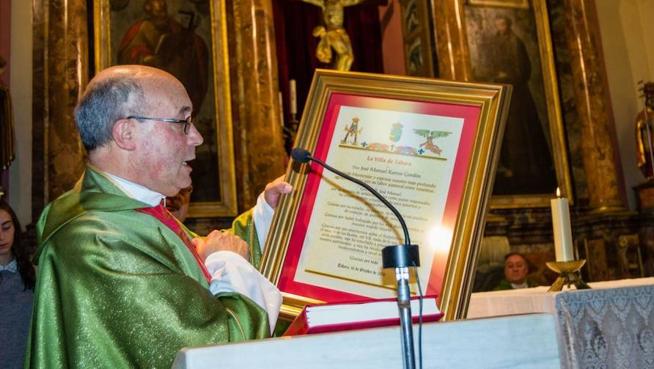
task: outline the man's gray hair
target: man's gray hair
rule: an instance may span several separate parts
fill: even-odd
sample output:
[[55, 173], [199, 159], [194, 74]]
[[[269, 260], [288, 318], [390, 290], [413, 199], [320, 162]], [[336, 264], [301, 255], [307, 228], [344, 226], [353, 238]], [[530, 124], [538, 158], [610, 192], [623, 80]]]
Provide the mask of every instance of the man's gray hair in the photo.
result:
[[115, 122], [130, 115], [139, 115], [134, 109], [143, 105], [145, 99], [143, 89], [136, 80], [124, 76], [107, 78], [90, 84], [84, 94], [80, 99], [75, 109], [75, 121], [83, 144], [88, 152], [106, 144], [112, 140], [112, 130]]

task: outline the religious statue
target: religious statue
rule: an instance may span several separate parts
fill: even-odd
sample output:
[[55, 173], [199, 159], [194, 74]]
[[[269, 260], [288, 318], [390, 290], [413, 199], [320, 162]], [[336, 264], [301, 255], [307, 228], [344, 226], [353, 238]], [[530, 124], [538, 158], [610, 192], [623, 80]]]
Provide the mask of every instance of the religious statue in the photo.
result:
[[649, 180], [654, 179], [654, 82], [648, 82], [643, 85], [643, 89], [645, 100], [645, 107], [638, 115], [636, 119], [636, 134], [637, 156], [637, 163], [639, 168], [645, 177]]
[[[0, 170], [6, 170], [14, 159], [14, 132], [11, 99], [9, 92], [9, 88], [4, 85], [1, 79], [0, 80]], [[0, 78], [1, 78], [5, 70], [6, 64], [4, 58], [0, 55]]]
[[324, 63], [330, 63], [332, 60], [332, 49], [336, 52], [337, 56], [334, 65], [334, 69], [342, 71], [349, 71], [354, 60], [354, 57], [349, 36], [343, 27], [344, 13], [344, 7], [360, 4], [367, 0], [301, 0], [317, 6], [322, 9], [324, 25], [315, 27], [313, 31], [314, 36], [320, 38], [316, 51], [316, 56], [318, 60]]

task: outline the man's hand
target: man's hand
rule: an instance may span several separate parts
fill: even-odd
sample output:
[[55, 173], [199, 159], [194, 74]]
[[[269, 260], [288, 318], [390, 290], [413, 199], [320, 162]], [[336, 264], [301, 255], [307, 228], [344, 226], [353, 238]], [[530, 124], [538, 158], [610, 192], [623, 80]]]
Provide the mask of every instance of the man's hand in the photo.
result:
[[284, 176], [280, 176], [273, 181], [267, 184], [264, 191], [264, 198], [270, 207], [274, 209], [276, 208], [279, 202], [281, 195], [290, 193], [292, 190], [292, 186], [283, 180]]
[[215, 230], [205, 237], [198, 237], [193, 239], [192, 242], [195, 246], [198, 254], [205, 261], [210, 254], [219, 251], [231, 251], [237, 253], [247, 260], [249, 260], [249, 248], [246, 242], [237, 236], [223, 231]]

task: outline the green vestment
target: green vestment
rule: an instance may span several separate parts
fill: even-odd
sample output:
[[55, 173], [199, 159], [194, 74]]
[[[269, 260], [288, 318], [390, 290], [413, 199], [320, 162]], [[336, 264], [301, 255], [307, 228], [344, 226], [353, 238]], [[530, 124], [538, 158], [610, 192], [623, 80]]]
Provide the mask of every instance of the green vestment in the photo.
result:
[[[178, 236], [154, 217], [134, 210], [148, 205], [127, 197], [105, 177], [91, 168], [87, 169], [75, 188], [50, 204], [44, 211], [37, 225], [39, 247], [36, 257], [38, 261], [38, 279], [35, 291], [33, 317], [26, 359], [26, 368], [170, 368], [177, 351], [183, 347], [204, 345], [267, 337], [269, 333], [267, 313], [246, 297], [235, 293], [225, 293], [215, 297], [208, 291], [208, 284], [193, 256]], [[246, 215], [239, 218], [233, 230], [244, 237], [249, 234], [256, 240], [251, 218]]]
[[[504, 277], [493, 290], [495, 291], [504, 290], [509, 290], [513, 289], [513, 288], [510, 282], [508, 282]], [[536, 287], [540, 285], [537, 283], [527, 278], [526, 280], [528, 288]]]

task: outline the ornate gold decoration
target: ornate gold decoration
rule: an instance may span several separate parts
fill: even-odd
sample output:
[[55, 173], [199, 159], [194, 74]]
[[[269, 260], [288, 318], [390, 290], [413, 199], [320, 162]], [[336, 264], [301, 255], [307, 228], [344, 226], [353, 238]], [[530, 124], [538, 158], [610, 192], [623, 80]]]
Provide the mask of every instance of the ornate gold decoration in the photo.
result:
[[583, 281], [579, 272], [586, 262], [585, 258], [580, 260], [562, 262], [547, 262], [546, 264], [549, 269], [559, 274], [557, 279], [548, 290], [548, 292], [556, 292], [561, 291], [564, 285], [569, 287], [574, 284], [577, 289], [590, 289], [590, 287]]
[[644, 94], [645, 101], [645, 105], [643, 109], [638, 115], [636, 119], [636, 134], [637, 156], [637, 165], [645, 177], [650, 181], [654, 178], [654, 82], [648, 82], [643, 85], [642, 89]]
[[460, 81], [471, 81], [472, 69], [470, 59], [470, 51], [468, 47], [467, 33], [465, 28], [463, 6], [461, 0], [445, 0], [433, 9], [436, 46], [438, 58], [439, 76], [441, 78]]
[[33, 107], [34, 147], [42, 152], [34, 157], [33, 183], [40, 185], [41, 191], [35, 191], [34, 195], [35, 209], [39, 210], [46, 204], [71, 188], [82, 173], [85, 160], [85, 154], [74, 123], [73, 110], [79, 97], [86, 85], [88, 76], [88, 56], [87, 3], [83, 0], [73, 0], [64, 2], [52, 0], [38, 0], [33, 3], [34, 15], [34, 96]]
[[588, 185], [589, 208], [597, 212], [610, 212], [625, 210], [625, 199], [623, 189], [622, 171], [618, 157], [615, 139], [616, 135], [601, 42], [595, 2], [591, 0], [563, 0], [568, 23], [566, 35], [570, 57], [570, 66], [576, 82], [572, 84], [574, 92], [576, 107], [581, 123], [583, 166]]
[[402, 23], [402, 38], [403, 36], [405, 66], [406, 74], [412, 76], [431, 77], [435, 77], [434, 63], [433, 58], [434, 54], [431, 40], [433, 36], [430, 25], [431, 12], [428, 1], [404, 0], [399, 1], [401, 10], [400, 15]]
[[255, 205], [258, 193], [264, 189], [267, 182], [277, 177], [284, 172], [285, 158], [284, 144], [281, 125], [279, 119], [280, 111], [277, 66], [275, 51], [272, 0], [241, 0], [226, 2], [226, 15], [229, 26], [230, 60], [230, 74], [232, 78], [232, 105], [234, 112], [236, 169], [239, 174], [237, 181], [239, 210], [243, 210]]
[[529, 0], [468, 0], [469, 4], [471, 5], [494, 6], [498, 7], [517, 8], [527, 9], [529, 6]]
[[324, 25], [315, 27], [313, 31], [314, 36], [320, 38], [316, 51], [316, 56], [318, 60], [324, 63], [330, 63], [332, 60], [332, 49], [336, 52], [337, 56], [333, 65], [334, 69], [342, 71], [349, 71], [354, 60], [354, 57], [349, 36], [343, 27], [344, 11], [344, 7], [355, 5], [362, 3], [367, 0], [301, 0], [307, 3], [320, 7], [322, 10]]

